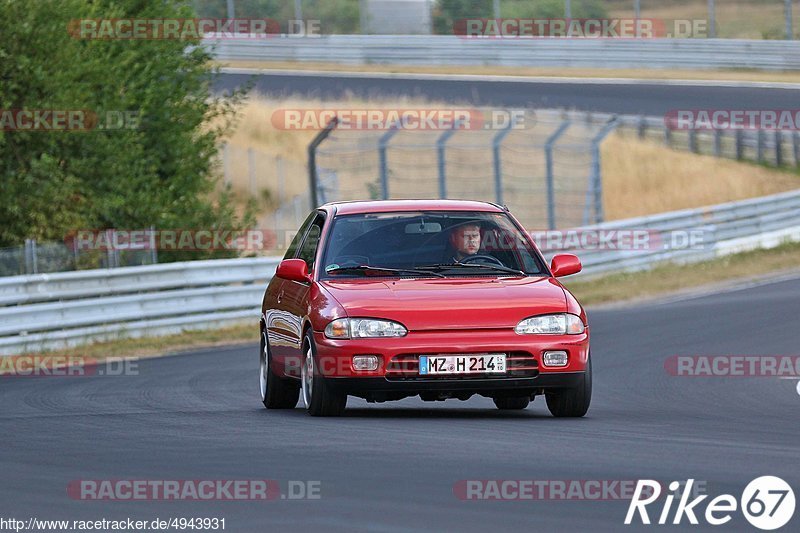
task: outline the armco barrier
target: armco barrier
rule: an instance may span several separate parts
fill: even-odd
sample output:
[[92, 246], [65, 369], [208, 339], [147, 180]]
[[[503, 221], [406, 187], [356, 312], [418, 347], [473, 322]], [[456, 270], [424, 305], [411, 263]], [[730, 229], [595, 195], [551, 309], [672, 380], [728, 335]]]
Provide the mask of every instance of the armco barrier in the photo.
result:
[[[189, 262], [126, 268], [0, 278], [0, 355], [30, 352], [81, 344], [91, 340], [160, 335], [188, 330], [208, 329], [250, 320], [255, 331], [263, 289], [274, 274], [279, 258], [257, 258]], [[581, 229], [588, 230], [648, 230], [668, 240], [669, 232], [701, 231], [704, 239], [695, 247], [673, 249], [668, 247], [639, 250], [542, 249], [548, 258], [557, 252], [574, 252], [582, 258], [585, 271], [578, 275], [587, 279], [608, 272], [643, 270], [664, 262], [688, 263], [761, 247], [774, 247], [788, 240], [800, 242], [800, 190], [765, 197], [701, 208], [610, 222]]]
[[469, 39], [452, 36], [376, 35], [333, 35], [284, 39], [217, 39], [210, 33], [203, 42], [207, 46], [213, 46], [216, 58], [222, 60], [332, 63], [354, 65], [377, 64], [451, 66], [558, 67], [719, 69], [800, 70], [800, 41], [721, 39], [545, 39]]

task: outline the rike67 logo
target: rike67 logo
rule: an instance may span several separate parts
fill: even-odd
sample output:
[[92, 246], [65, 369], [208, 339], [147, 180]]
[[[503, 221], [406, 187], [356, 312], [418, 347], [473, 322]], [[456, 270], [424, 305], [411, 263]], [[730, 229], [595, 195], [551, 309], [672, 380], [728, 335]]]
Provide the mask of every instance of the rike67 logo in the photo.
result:
[[[762, 476], [751, 481], [744, 490], [739, 501], [731, 494], [720, 495], [707, 502], [705, 511], [701, 513], [702, 503], [709, 496], [699, 495], [690, 500], [694, 480], [690, 479], [684, 484], [674, 480], [668, 487], [671, 492], [666, 497], [656, 523], [662, 525], [669, 523], [670, 515], [672, 515], [671, 525], [679, 525], [685, 517], [690, 524], [698, 525], [698, 514], [709, 524], [715, 526], [728, 524], [739, 509], [749, 523], [756, 528], [763, 530], [775, 530], [787, 524], [791, 519], [795, 510], [795, 495], [790, 485], [780, 478], [772, 476]], [[639, 480], [625, 518], [625, 525], [631, 525], [637, 515], [643, 524], [652, 524], [647, 507], [659, 499], [662, 491], [660, 483], [654, 480]], [[678, 502], [673, 515], [672, 506], [677, 496]]]

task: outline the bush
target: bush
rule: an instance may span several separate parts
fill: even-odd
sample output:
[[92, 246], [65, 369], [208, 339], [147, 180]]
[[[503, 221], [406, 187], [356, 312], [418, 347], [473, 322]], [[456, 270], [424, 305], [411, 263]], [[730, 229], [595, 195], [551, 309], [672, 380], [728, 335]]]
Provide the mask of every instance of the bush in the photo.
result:
[[[238, 218], [226, 194], [215, 195], [214, 164], [218, 141], [226, 131], [240, 95], [227, 99], [209, 97], [213, 76], [208, 53], [191, 41], [170, 39], [152, 40], [90, 40], [71, 37], [66, 29], [72, 19], [146, 18], [153, 19], [193, 17], [194, 13], [180, 0], [145, 2], [138, 0], [38, 0], [34, 2], [0, 0], [0, 105], [0, 109], [28, 109], [87, 110], [98, 114], [101, 121], [110, 115], [129, 115], [128, 127], [112, 131], [95, 129], [87, 132], [52, 131], [0, 131], [0, 246], [18, 245], [26, 238], [58, 241], [77, 228], [95, 229], [116, 228], [239, 228], [253, 219], [249, 214]], [[222, 126], [209, 127], [211, 119]]]

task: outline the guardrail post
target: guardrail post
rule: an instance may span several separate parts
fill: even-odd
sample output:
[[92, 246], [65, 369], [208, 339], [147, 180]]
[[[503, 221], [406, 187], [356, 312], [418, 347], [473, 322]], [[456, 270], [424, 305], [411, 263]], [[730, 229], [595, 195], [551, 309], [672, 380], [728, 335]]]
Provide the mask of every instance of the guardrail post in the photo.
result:
[[557, 140], [567, 129], [571, 123], [568, 119], [563, 121], [561, 125], [547, 139], [545, 145], [546, 167], [546, 186], [548, 218], [548, 229], [553, 231], [556, 227], [555, 193], [554, 186], [554, 173], [553, 156], [552, 152], [554, 144]]
[[717, 157], [721, 157], [722, 153], [722, 130], [718, 129], [714, 129], [714, 155]]
[[503, 194], [502, 174], [501, 161], [501, 156], [500, 152], [501, 148], [501, 144], [506, 136], [511, 132], [512, 126], [510, 122], [507, 127], [498, 132], [494, 137], [492, 142], [493, 146], [493, 163], [495, 187], [495, 193], [496, 203], [500, 205], [504, 205]]
[[447, 198], [446, 181], [446, 163], [445, 158], [446, 144], [447, 140], [455, 134], [455, 124], [453, 127], [442, 134], [436, 141], [437, 151], [438, 173], [439, 193], [439, 197], [443, 199]]
[[737, 160], [743, 160], [743, 130], [737, 129], [735, 132], [735, 156]]
[[316, 209], [318, 205], [318, 180], [316, 160], [316, 151], [318, 147], [332, 132], [337, 126], [339, 121], [338, 117], [334, 117], [317, 135], [308, 146], [308, 156], [309, 178], [310, 196], [311, 210]]
[[765, 140], [764, 130], [760, 129], [757, 132], [757, 161], [760, 163], [764, 162]]
[[380, 178], [382, 199], [387, 200], [389, 197], [388, 165], [387, 156], [387, 147], [390, 140], [399, 130], [395, 126], [380, 137], [378, 144]]
[[782, 131], [777, 129], [774, 133], [775, 151], [775, 163], [777, 167], [781, 167], [783, 165], [782, 142]]

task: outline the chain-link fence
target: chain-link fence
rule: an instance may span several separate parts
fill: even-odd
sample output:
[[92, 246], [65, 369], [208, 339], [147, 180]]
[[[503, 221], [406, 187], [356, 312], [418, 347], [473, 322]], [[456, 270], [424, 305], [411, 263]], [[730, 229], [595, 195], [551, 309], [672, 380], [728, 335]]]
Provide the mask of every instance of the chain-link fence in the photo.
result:
[[[114, 249], [110, 247], [103, 250], [81, 248], [76, 240], [67, 239], [63, 242], [51, 242], [41, 243], [28, 238], [23, 246], [4, 248], [0, 248], [0, 276], [9, 276], [55, 272], [103, 268], [113, 268], [125, 266], [138, 266], [158, 263], [157, 249], [150, 247], [146, 249]], [[110, 234], [108, 242], [114, 242], [114, 237]]]
[[316, 150], [313, 158], [316, 174], [316, 203], [350, 200], [414, 198], [426, 199], [447, 198], [486, 200], [507, 205], [528, 228], [574, 227], [603, 221], [602, 184], [599, 145], [617, 123], [612, 119], [599, 125], [588, 115], [570, 115], [553, 111], [526, 111], [523, 120], [505, 128], [449, 129], [438, 131], [391, 129], [384, 131], [355, 131], [344, 127], [334, 128]]

